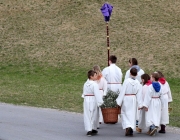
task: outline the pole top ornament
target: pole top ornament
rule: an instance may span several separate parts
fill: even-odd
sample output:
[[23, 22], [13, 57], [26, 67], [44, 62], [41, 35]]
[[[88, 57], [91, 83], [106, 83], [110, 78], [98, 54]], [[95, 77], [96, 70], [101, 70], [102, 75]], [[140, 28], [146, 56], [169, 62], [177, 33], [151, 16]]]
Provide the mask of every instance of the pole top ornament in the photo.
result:
[[108, 3], [104, 3], [100, 10], [101, 10], [101, 12], [104, 17], [105, 22], [109, 22], [112, 11], [113, 10], [113, 6], [112, 5]]

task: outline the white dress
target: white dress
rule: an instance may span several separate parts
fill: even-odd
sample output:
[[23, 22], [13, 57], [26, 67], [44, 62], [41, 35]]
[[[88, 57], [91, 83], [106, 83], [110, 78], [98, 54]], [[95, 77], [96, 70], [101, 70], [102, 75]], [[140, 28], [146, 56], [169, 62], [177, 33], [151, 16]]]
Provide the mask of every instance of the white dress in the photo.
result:
[[[122, 125], [123, 129], [130, 127], [134, 130], [135, 130], [136, 126], [136, 111], [137, 105], [140, 109], [142, 106], [142, 101], [141, 97], [142, 91], [142, 86], [139, 82], [139, 81], [135, 79], [129, 78], [124, 81], [120, 94], [116, 100], [116, 101], [119, 106], [121, 106], [121, 111]], [[131, 95], [134, 94], [136, 95]]]
[[121, 69], [117, 66], [115, 65], [117, 64], [110, 64], [110, 66], [103, 69], [102, 74], [105, 79], [106, 79], [107, 83], [107, 87], [110, 91], [111, 90], [115, 92], [118, 92], [119, 91], [120, 93], [122, 81], [122, 77], [123, 75]]
[[96, 130], [97, 129], [98, 119], [98, 107], [103, 104], [102, 96], [100, 94], [98, 84], [94, 81], [88, 79], [85, 83], [83, 88], [83, 92], [82, 96], [84, 99], [83, 107], [84, 115], [83, 113], [84, 117], [84, 122], [85, 130], [88, 131], [92, 131], [92, 129]]
[[162, 88], [162, 94], [164, 107], [162, 108], [161, 115], [161, 119], [160, 124], [164, 125], [169, 124], [169, 119], [168, 106], [168, 102], [172, 102], [172, 97], [170, 88], [168, 82], [167, 81], [163, 84], [160, 83]]
[[[96, 81], [99, 87], [100, 94], [103, 100], [103, 96], [106, 96], [107, 92], [107, 82], [104, 77], [101, 77], [100, 80]], [[99, 117], [98, 128], [99, 126], [99, 122], [103, 122], [103, 118], [101, 109], [99, 106]]]
[[148, 91], [145, 95], [143, 105], [144, 106], [148, 108], [148, 111], [146, 111], [146, 127], [150, 127], [153, 123], [154, 125], [159, 127], [160, 123], [161, 115], [161, 110], [163, 107], [163, 99], [161, 95], [162, 95], [162, 93], [161, 88], [159, 92], [156, 92], [153, 87], [152, 84], [148, 86]]

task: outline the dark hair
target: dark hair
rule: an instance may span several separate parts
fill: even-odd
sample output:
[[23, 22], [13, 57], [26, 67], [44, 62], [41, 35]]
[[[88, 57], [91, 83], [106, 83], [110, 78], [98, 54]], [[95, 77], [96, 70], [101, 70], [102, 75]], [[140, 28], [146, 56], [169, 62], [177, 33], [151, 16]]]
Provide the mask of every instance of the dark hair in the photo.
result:
[[155, 72], [151, 74], [154, 79], [155, 77], [155, 81], [158, 81], [160, 77], [160, 75], [156, 72]]
[[116, 63], [117, 59], [118, 58], [114, 55], [111, 55], [109, 58], [109, 59], [112, 63]]
[[129, 63], [131, 63], [133, 65], [138, 65], [138, 62], [136, 58], [131, 58], [130, 60], [129, 58]]
[[130, 72], [132, 76], [137, 76], [137, 69], [135, 68], [131, 68]]
[[158, 73], [160, 77], [158, 78], [161, 78], [165, 76], [161, 73], [163, 72], [157, 71], [157, 73]]
[[97, 73], [93, 70], [89, 70], [87, 75], [90, 80], [91, 76], [95, 76], [93, 75]]
[[148, 81], [149, 79], [150, 81], [150, 76], [147, 74], [142, 74], [141, 76], [141, 80], [142, 78], [144, 80], [143, 85], [145, 85]]

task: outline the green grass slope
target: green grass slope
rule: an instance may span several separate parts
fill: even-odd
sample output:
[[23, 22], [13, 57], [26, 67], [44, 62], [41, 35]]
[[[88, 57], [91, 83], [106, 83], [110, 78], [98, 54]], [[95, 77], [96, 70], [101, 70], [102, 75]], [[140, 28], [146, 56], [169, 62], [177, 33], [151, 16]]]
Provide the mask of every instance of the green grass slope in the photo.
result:
[[[82, 99], [80, 98], [82, 91], [82, 86], [86, 79], [86, 74], [87, 70], [91, 69], [93, 65], [98, 64], [102, 69], [107, 65], [106, 30], [106, 24], [103, 19], [100, 9], [104, 1], [100, 0], [16, 0], [1, 0], [0, 3], [0, 86], [0, 100], [3, 102], [35, 106], [48, 107], [81, 112], [82, 110]], [[124, 74], [128, 67], [128, 59], [131, 57], [137, 57], [139, 64], [148, 74], [160, 69], [170, 82], [174, 100], [171, 106], [175, 109], [171, 115], [171, 125], [180, 126], [175, 122], [180, 122], [178, 116], [180, 112], [176, 109], [180, 107], [180, 100], [179, 96], [180, 90], [179, 86], [180, 80], [180, 70], [179, 66], [180, 56], [180, 2], [176, 0], [135, 0], [131, 1], [121, 0], [111, 0], [109, 1], [114, 7], [109, 27], [110, 39], [110, 54], [115, 54], [118, 58], [117, 65], [122, 69]]]
[[[0, 4], [1, 12], [0, 16], [1, 20], [0, 29], [1, 33], [0, 56], [0, 61], [3, 63], [17, 63], [15, 64], [30, 62], [35, 62], [50, 66], [61, 67], [67, 66], [73, 68], [91, 68], [93, 64], [98, 64], [103, 67], [107, 65], [106, 32], [106, 25], [99, 9], [105, 1], [99, 0], [34, 0], [30, 1], [26, 0], [19, 0], [15, 1], [7, 0], [2, 0]], [[138, 58], [140, 65], [145, 71], [150, 72], [160, 69], [167, 77], [180, 77], [179, 61], [180, 61], [180, 12], [180, 2], [173, 0], [169, 1], [159, 0], [139, 0], [127, 1], [111, 0], [110, 2], [114, 7], [109, 27], [110, 31], [110, 54], [115, 54], [118, 58], [118, 64], [123, 70], [127, 70], [127, 62], [130, 57], [134, 57]]]

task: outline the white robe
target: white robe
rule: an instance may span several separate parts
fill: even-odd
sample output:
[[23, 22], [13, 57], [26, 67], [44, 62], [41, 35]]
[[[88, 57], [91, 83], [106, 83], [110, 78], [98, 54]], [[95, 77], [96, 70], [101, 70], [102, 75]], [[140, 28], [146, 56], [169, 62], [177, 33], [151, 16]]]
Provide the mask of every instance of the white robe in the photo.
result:
[[108, 89], [114, 91], [114, 92], [118, 92], [119, 90], [119, 93], [121, 89], [122, 77], [123, 75], [121, 69], [117, 66], [115, 65], [117, 64], [110, 64], [110, 66], [103, 69], [102, 74], [103, 76], [106, 80], [108, 85], [107, 86]]
[[[146, 125], [146, 121], [145, 110], [143, 109], [142, 108], [139, 112], [139, 119], [138, 128], [142, 129], [146, 129], [147, 128]], [[147, 93], [148, 89], [148, 85], [144, 85], [142, 88], [142, 103], [144, 100], [145, 94]]]
[[[142, 74], [143, 76], [144, 72], [142, 69], [140, 69], [137, 74], [136, 79], [141, 83], [142, 83], [141, 76]], [[130, 78], [130, 69], [128, 70], [127, 71], [125, 75], [125, 79]], [[137, 107], [136, 120], [139, 120], [139, 114], [140, 112]]]
[[[137, 79], [133, 80], [132, 78], [129, 78], [124, 81], [120, 94], [116, 100], [116, 101], [119, 106], [121, 106], [121, 111], [122, 125], [123, 129], [130, 127], [134, 130], [135, 130], [136, 126], [136, 111], [137, 105], [140, 109], [142, 106], [142, 101], [141, 97], [142, 91], [142, 86]], [[128, 96], [124, 94], [126, 94], [137, 94], [135, 95], [130, 95]], [[138, 101], [138, 105], [137, 103]]]
[[169, 124], [169, 119], [168, 106], [168, 102], [172, 102], [172, 97], [170, 88], [168, 83], [166, 80], [165, 84], [161, 84], [160, 82], [162, 89], [162, 94], [164, 107], [162, 108], [161, 115], [161, 119], [160, 124], [167, 125], [165, 124]]
[[[94, 81], [88, 79], [85, 83], [83, 89], [83, 94], [82, 96], [84, 99], [83, 107], [84, 111], [84, 122], [85, 130], [88, 131], [92, 131], [92, 129], [96, 130], [97, 129], [98, 119], [98, 106], [102, 105], [103, 103], [102, 96], [100, 94], [98, 84]], [[87, 96], [85, 95], [90, 95], [88, 94], [93, 95], [95, 96]]]
[[[107, 92], [107, 82], [104, 77], [101, 77], [100, 80], [96, 81], [99, 87], [100, 94], [103, 100], [103, 96], [106, 96]], [[99, 126], [99, 122], [103, 122], [103, 118], [101, 109], [99, 106], [99, 115], [98, 128]]]
[[[148, 111], [146, 111], [146, 127], [150, 127], [153, 123], [154, 125], [159, 127], [160, 123], [161, 115], [161, 110], [163, 107], [163, 99], [161, 95], [162, 95], [162, 93], [161, 88], [159, 92], [156, 92], [153, 87], [152, 84], [148, 86], [148, 91], [145, 95], [143, 105], [144, 106], [148, 108]], [[159, 98], [151, 98], [153, 97], [161, 97]]]

